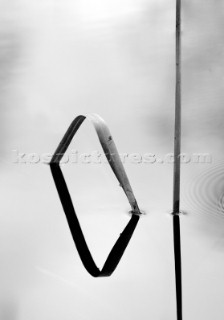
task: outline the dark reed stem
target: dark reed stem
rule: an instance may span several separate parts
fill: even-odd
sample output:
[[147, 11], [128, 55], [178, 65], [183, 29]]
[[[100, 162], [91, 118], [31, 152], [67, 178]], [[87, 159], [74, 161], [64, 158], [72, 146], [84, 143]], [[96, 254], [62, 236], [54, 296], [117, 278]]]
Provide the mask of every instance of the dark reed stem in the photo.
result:
[[181, 141], [181, 0], [176, 0], [176, 79], [175, 102], [175, 122], [174, 145], [174, 169], [173, 202], [173, 214], [179, 213], [180, 191], [180, 163]]
[[174, 250], [175, 267], [176, 289], [177, 320], [182, 320], [182, 286], [181, 263], [181, 249], [180, 226], [180, 220], [179, 216], [180, 210], [180, 163], [181, 141], [181, 0], [176, 0], [176, 74], [175, 109], [175, 122], [174, 145], [174, 167], [173, 190], [173, 228]]
[[176, 300], [177, 316], [177, 320], [182, 320], [182, 284], [181, 265], [181, 248], [180, 229], [180, 222], [179, 215], [175, 214], [173, 216], [173, 227], [174, 247], [175, 269], [176, 285]]

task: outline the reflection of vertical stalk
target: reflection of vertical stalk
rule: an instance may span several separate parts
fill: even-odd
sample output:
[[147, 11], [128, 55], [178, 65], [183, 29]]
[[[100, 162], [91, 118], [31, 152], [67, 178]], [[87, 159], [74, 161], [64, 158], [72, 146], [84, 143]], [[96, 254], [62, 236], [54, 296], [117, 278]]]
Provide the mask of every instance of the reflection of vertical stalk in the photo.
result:
[[181, 0], [176, 0], [176, 81], [175, 104], [175, 123], [174, 146], [174, 168], [173, 191], [173, 224], [174, 246], [175, 269], [176, 283], [176, 292], [177, 314], [177, 320], [182, 320], [182, 291], [181, 268], [181, 255], [180, 232], [180, 223], [179, 219], [180, 205], [180, 163], [181, 141]]
[[177, 320], [182, 320], [182, 288], [181, 269], [181, 250], [180, 231], [180, 225], [179, 216], [176, 212], [176, 214], [173, 214], [173, 226], [174, 244], [174, 248], [175, 266], [176, 286], [176, 296], [177, 314]]

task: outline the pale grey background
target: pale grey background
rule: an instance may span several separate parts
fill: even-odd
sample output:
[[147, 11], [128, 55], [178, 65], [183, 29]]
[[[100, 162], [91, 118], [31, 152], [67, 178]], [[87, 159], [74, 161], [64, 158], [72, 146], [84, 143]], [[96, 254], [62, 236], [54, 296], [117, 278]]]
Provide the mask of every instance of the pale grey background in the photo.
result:
[[[94, 279], [86, 273], [75, 250], [48, 165], [41, 164], [15, 164], [15, 151], [27, 153], [38, 153], [53, 152], [72, 119], [79, 114], [92, 112], [100, 114], [108, 124], [121, 153], [153, 153], [163, 158], [165, 154], [173, 151], [174, 96], [175, 74], [175, 0], [165, 0], [30, 0], [0, 1], [0, 62], [1, 164], [0, 283], [0, 318], [4, 320], [45, 320], [74, 319], [87, 320], [134, 319], [175, 320], [175, 292], [171, 212], [172, 204], [172, 164], [125, 164], [126, 169], [140, 206], [148, 214], [142, 218], [131, 242], [115, 274], [109, 279]], [[182, 189], [181, 208], [188, 213], [181, 217], [183, 264], [183, 307], [184, 319], [220, 320], [224, 316], [224, 240], [223, 200], [224, 186], [223, 138], [224, 54], [224, 3], [220, 0], [183, 0], [183, 152], [191, 154], [195, 152], [210, 153], [213, 162], [209, 164], [199, 164], [189, 163], [182, 166]], [[112, 173], [107, 165], [72, 164], [63, 166], [82, 226], [96, 261], [101, 265], [118, 235], [128, 220], [128, 204]], [[82, 152], [100, 149], [93, 129], [86, 122], [70, 147]]]

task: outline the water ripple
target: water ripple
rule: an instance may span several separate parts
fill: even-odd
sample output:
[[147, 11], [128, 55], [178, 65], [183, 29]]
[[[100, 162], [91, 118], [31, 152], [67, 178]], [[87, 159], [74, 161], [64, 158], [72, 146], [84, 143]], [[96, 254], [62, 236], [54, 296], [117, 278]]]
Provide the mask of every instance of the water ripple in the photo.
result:
[[194, 214], [212, 215], [215, 217], [224, 217], [224, 162], [223, 162], [216, 165], [209, 169], [204, 171], [194, 178], [188, 186], [185, 191], [184, 197], [184, 201], [190, 213], [191, 210]]

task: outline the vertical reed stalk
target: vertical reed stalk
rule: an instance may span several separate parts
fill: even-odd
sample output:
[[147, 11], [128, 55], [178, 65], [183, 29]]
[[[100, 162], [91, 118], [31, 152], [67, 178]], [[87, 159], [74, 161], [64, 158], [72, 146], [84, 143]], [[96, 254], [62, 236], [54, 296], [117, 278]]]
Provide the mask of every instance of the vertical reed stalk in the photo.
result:
[[175, 267], [176, 287], [176, 294], [177, 316], [177, 320], [182, 320], [182, 287], [181, 264], [181, 250], [180, 227], [180, 221], [179, 217], [180, 207], [180, 164], [181, 142], [181, 0], [176, 0], [176, 80], [175, 103], [175, 122], [174, 145], [174, 166], [173, 189], [173, 228], [174, 250]]

